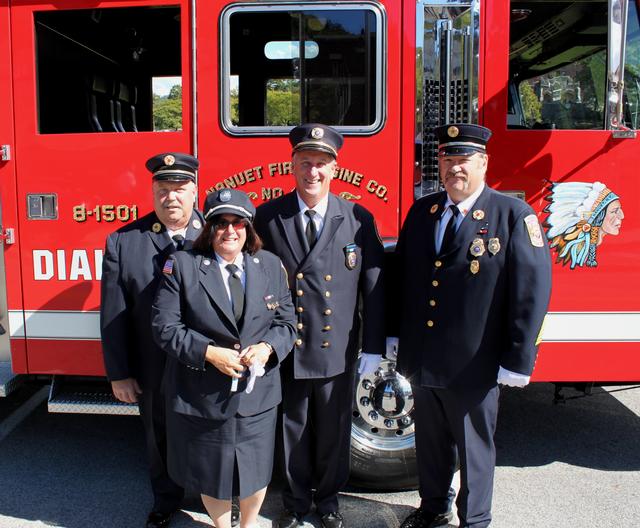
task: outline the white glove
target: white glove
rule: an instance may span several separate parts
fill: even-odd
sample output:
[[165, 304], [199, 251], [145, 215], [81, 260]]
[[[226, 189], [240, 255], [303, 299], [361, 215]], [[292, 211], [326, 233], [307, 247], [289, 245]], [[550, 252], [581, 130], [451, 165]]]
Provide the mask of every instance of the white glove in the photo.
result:
[[528, 384], [530, 380], [530, 376], [525, 375], [507, 370], [502, 367], [499, 368], [497, 382], [498, 384], [516, 387], [524, 387]]
[[398, 337], [386, 337], [386, 351], [385, 355], [387, 359], [396, 360], [397, 358], [399, 339]]
[[265, 373], [265, 369], [263, 365], [258, 361], [254, 361], [249, 367], [249, 376], [246, 387], [245, 391], [247, 394], [251, 393], [254, 387], [255, 383], [257, 377], [262, 377]]
[[358, 370], [358, 374], [361, 375], [364, 373], [371, 373], [375, 371], [378, 367], [382, 359], [382, 356], [378, 354], [374, 354], [362, 353], [360, 357], [360, 362]]

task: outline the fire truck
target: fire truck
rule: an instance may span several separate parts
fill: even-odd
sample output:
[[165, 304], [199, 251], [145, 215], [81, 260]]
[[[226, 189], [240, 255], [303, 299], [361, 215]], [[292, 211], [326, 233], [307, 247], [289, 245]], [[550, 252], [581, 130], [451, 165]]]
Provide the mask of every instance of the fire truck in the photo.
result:
[[[105, 236], [151, 210], [150, 176], [143, 167], [147, 157], [163, 151], [192, 152], [202, 161], [198, 177], [199, 205], [210, 190], [227, 187], [247, 191], [258, 205], [293, 189], [287, 131], [300, 122], [322, 122], [337, 127], [346, 137], [331, 190], [372, 210], [385, 243], [391, 250], [406, 213], [416, 198], [439, 189], [434, 127], [449, 122], [480, 123], [492, 129], [488, 184], [531, 203], [544, 226], [554, 261], [553, 293], [533, 380], [568, 383], [628, 383], [640, 381], [640, 248], [640, 181], [633, 166], [640, 158], [640, 143], [634, 130], [640, 125], [640, 31], [637, 0], [364, 0], [360, 1], [100, 0], [9, 0], [0, 6], [0, 203], [1, 209], [0, 280], [0, 394], [8, 395], [21, 375], [52, 379], [49, 409], [134, 412], [105, 399], [82, 403], [79, 391], [85, 380], [104, 377], [99, 330], [100, 279]], [[352, 433], [354, 481], [365, 485], [407, 486], [416, 480], [410, 385], [395, 372], [393, 358], [386, 358], [376, 372], [356, 380]]]

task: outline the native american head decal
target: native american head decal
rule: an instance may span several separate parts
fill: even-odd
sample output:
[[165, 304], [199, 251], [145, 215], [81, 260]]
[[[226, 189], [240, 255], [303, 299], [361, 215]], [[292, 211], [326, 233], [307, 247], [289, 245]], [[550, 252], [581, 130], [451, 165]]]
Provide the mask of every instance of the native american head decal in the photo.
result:
[[566, 183], [552, 183], [549, 188], [550, 194], [545, 198], [551, 202], [544, 210], [548, 215], [544, 224], [547, 229], [547, 237], [550, 242], [550, 248], [556, 252], [557, 256], [556, 262], [560, 262], [564, 265], [569, 264], [571, 269], [584, 266], [597, 267], [597, 249], [602, 243], [606, 235], [619, 235], [624, 215], [619, 196], [600, 182], [589, 183], [581, 182], [568, 182]]

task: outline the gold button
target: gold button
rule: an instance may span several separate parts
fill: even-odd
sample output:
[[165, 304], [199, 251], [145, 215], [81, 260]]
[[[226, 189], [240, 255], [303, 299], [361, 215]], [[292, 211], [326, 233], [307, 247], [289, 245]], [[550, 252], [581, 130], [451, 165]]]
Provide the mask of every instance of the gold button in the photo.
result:
[[323, 329], [325, 331], [330, 331], [332, 327], [330, 326], [332, 325], [325, 325]]
[[332, 310], [328, 308], [324, 310], [324, 315], [330, 315], [332, 314]]
[[332, 280], [332, 276], [329, 274], [324, 276], [325, 280], [326, 281], [330, 281]]
[[432, 300], [429, 301], [429, 305], [431, 306], [435, 306], [436, 305], [436, 301], [432, 299]]
[[298, 307], [297, 308], [297, 312], [300, 313], [304, 312], [304, 308], [300, 306]]
[[442, 262], [440, 260], [436, 260], [434, 263], [435, 267], [439, 268], [440, 267], [442, 266]]
[[434, 326], [434, 322], [432, 320], [428, 320], [427, 322], [427, 326], [429, 327], [433, 327]]
[[236, 350], [240, 350], [241, 346], [241, 345], [237, 343], [235, 344], [234, 344], [233, 348]]
[[298, 278], [299, 280], [304, 278], [304, 274], [302, 273], [297, 273], [296, 276], [297, 280]]
[[322, 348], [326, 348], [330, 346], [330, 343], [328, 341], [324, 341], [321, 346]]
[[329, 291], [325, 291], [325, 297], [327, 297], [327, 298], [331, 296], [331, 292]]
[[433, 280], [432, 283], [433, 286], [436, 287], [440, 284], [439, 283], [437, 280]]
[[297, 290], [297, 292], [296, 292], [298, 297], [300, 297], [304, 295], [304, 294], [303, 290]]
[[302, 345], [302, 339], [298, 339], [295, 341], [295, 345], [298, 346]]
[[297, 328], [300, 330], [304, 328], [304, 327], [303, 323], [297, 323]]

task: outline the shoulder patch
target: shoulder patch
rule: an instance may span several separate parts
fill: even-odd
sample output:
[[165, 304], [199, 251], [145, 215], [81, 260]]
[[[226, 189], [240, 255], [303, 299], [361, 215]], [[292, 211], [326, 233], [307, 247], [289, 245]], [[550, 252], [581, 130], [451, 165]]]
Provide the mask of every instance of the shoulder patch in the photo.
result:
[[543, 247], [544, 245], [542, 234], [539, 222], [535, 214], [531, 214], [524, 218], [524, 220], [530, 240], [531, 244], [536, 247]]
[[171, 275], [173, 270], [174, 262], [175, 262], [173, 258], [168, 258], [163, 267], [162, 271], [164, 274]]

